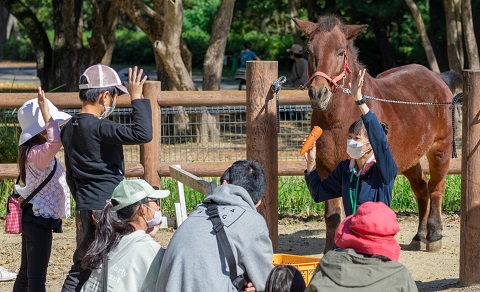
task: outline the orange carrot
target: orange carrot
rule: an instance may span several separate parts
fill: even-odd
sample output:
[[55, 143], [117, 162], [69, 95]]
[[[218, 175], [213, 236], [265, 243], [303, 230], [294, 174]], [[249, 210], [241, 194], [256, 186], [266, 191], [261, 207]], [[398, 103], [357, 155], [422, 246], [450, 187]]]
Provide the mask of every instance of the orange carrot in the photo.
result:
[[320, 127], [316, 126], [314, 126], [309, 135], [305, 141], [300, 152], [300, 155], [304, 155], [313, 145], [318, 138], [322, 135], [323, 131]]

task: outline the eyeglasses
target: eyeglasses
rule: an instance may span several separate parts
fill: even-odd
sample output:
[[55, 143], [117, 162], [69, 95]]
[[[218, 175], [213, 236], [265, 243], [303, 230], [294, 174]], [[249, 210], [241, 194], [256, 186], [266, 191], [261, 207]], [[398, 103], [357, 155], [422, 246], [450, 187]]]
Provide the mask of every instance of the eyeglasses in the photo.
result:
[[146, 198], [146, 203], [153, 202], [154, 202], [158, 205], [156, 206], [160, 206], [160, 199], [156, 199]]

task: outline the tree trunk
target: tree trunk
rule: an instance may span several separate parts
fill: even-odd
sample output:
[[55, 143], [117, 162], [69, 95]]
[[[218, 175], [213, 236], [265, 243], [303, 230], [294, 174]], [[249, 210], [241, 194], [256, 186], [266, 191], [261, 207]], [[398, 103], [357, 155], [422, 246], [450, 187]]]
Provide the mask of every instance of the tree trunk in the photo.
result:
[[387, 34], [387, 29], [384, 22], [377, 18], [373, 18], [373, 26], [376, 42], [378, 47], [380, 51], [381, 61], [381, 71], [384, 71], [396, 67], [395, 53], [389, 41], [389, 37]]
[[466, 47], [466, 51], [467, 55], [469, 69], [472, 69], [476, 70], [480, 69], [480, 63], [479, 59], [477, 43], [475, 37], [473, 26], [471, 4], [471, 0], [463, 0], [461, 9], [462, 13], [462, 19], [463, 29]]
[[293, 38], [294, 43], [299, 44], [303, 47], [305, 47], [305, 43], [302, 39], [300, 31], [298, 30], [296, 25], [293, 21], [292, 19], [294, 18], [298, 18], [298, 12], [296, 6], [296, 0], [289, 0], [288, 3], [289, 8], [290, 12], [290, 19], [289, 24], [290, 22], [290, 28], [292, 32]]
[[4, 47], [7, 41], [8, 41], [7, 36], [7, 27], [9, 15], [9, 12], [6, 7], [5, 8], [1, 2], [0, 3], [0, 60], [3, 60], [4, 56]]
[[421, 15], [419, 10], [417, 6], [413, 0], [405, 0], [411, 11], [417, 27], [417, 29], [421, 37], [422, 42], [431, 70], [440, 74], [440, 70], [434, 54], [433, 49], [427, 35], [424, 23]]
[[[167, 2], [173, 2], [169, 0], [161, 0], [153, 1], [153, 7], [142, 4], [142, 1], [121, 0], [111, 0], [115, 3], [122, 9], [123, 9], [128, 16], [147, 36], [154, 47], [157, 40], [162, 40], [165, 23], [165, 19], [169, 17], [171, 18], [165, 10]], [[158, 51], [154, 49], [155, 60], [157, 73], [157, 78], [161, 83], [162, 90], [175, 90], [176, 86], [173, 82], [163, 61], [163, 58], [159, 55]], [[181, 39], [179, 47], [182, 60], [188, 74], [191, 83], [194, 84], [191, 79], [192, 59], [191, 54], [183, 40]]]
[[461, 57], [460, 59], [461, 61], [461, 68], [463, 69], [465, 65], [465, 54], [464, 50], [463, 37], [462, 39], [463, 34], [462, 29], [463, 31], [462, 24], [462, 0], [454, 0], [456, 15], [455, 13], [456, 21], [456, 29], [459, 35], [457, 39], [457, 43], [456, 45], [458, 50]]
[[115, 3], [107, 0], [90, 0], [92, 7], [92, 21], [93, 25], [92, 30], [92, 36], [88, 40], [90, 47], [90, 56], [89, 65], [91, 65], [99, 63], [107, 65], [111, 65], [112, 56], [115, 46], [115, 31], [120, 18], [120, 9]]
[[457, 72], [461, 72], [463, 68], [463, 55], [462, 32], [458, 30], [457, 21], [457, 15], [461, 15], [460, 11], [457, 11], [457, 6], [455, 2], [460, 2], [460, 0], [443, 0], [444, 7], [445, 11], [446, 23], [447, 49], [449, 69]]
[[191, 77], [185, 65], [184, 65], [180, 51], [180, 41], [182, 29], [183, 15], [183, 4], [181, 0], [176, 0], [175, 2], [167, 1], [164, 2], [164, 24], [162, 38], [154, 42], [154, 48], [161, 58], [166, 69], [176, 88], [181, 91], [198, 90]]
[[82, 8], [83, 0], [52, 0], [55, 34], [53, 50], [53, 70], [50, 70], [48, 88], [50, 89], [62, 86], [59, 91], [78, 91], [78, 81], [80, 76], [88, 61], [85, 49], [83, 45], [82, 36]]
[[48, 90], [48, 74], [52, 64], [52, 49], [45, 31], [42, 25], [32, 11], [20, 1], [14, 0], [0, 0], [3, 4], [15, 17], [21, 21], [26, 32], [34, 47], [37, 65], [37, 75], [40, 80], [42, 88]]
[[221, 79], [223, 66], [224, 57], [228, 34], [232, 20], [235, 0], [222, 0], [220, 7], [214, 19], [209, 45], [205, 57], [203, 65], [203, 77], [202, 90], [220, 90]]

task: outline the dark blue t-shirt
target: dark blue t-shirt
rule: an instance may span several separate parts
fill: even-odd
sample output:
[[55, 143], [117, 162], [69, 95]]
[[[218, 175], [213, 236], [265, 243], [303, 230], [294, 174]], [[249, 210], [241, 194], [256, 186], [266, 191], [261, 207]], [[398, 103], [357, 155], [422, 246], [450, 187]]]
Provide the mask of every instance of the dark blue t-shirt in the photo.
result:
[[246, 65], [247, 61], [255, 60], [257, 57], [255, 53], [250, 50], [242, 50], [240, 54], [241, 61], [241, 65], [240, 68], [246, 68]]

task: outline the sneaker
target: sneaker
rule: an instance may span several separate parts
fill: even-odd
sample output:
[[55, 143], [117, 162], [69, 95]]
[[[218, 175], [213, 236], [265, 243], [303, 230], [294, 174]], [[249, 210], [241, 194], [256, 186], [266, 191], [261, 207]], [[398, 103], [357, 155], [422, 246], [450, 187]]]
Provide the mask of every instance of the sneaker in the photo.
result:
[[16, 278], [16, 273], [10, 272], [4, 268], [0, 266], [0, 282], [13, 280], [14, 279]]

